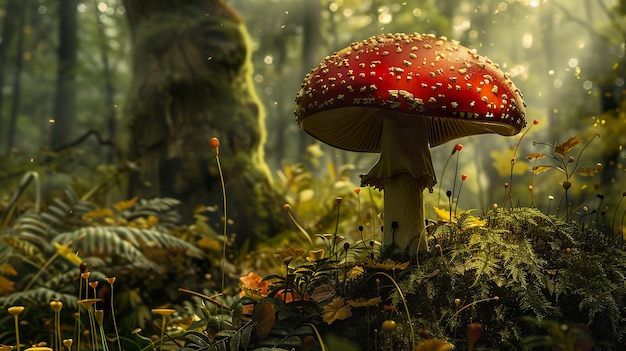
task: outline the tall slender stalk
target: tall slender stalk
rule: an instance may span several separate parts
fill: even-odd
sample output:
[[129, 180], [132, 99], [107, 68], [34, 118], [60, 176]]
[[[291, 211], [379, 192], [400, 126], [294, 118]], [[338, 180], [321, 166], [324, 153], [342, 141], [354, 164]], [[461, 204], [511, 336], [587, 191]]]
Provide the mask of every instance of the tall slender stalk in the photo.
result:
[[[226, 254], [227, 232], [227, 202], [225, 186], [224, 178], [219, 156], [219, 138], [213, 137], [210, 141], [212, 147], [215, 155], [217, 168], [219, 173], [220, 182], [222, 190], [223, 205], [223, 244], [222, 253], [221, 276], [221, 292], [223, 293], [225, 289], [225, 266]], [[223, 323], [224, 314], [222, 310], [221, 317]]]
[[110, 285], [111, 287], [110, 302], [111, 310], [111, 314], [115, 331], [116, 340], [118, 347], [118, 351], [122, 351], [121, 345], [118, 328], [116, 321], [115, 314], [114, 309], [115, 311], [114, 304], [114, 284], [116, 280], [116, 277], [107, 277], [106, 280]]

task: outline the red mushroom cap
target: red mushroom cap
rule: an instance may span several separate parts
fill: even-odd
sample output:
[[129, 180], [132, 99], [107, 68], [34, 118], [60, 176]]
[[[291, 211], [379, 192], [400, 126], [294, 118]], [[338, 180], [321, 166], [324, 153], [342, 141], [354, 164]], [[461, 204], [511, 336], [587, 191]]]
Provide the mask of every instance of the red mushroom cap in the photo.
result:
[[494, 133], [508, 136], [517, 134], [525, 125], [525, 106], [520, 92], [509, 77], [499, 69], [498, 65], [475, 52], [443, 37], [438, 38], [433, 35], [407, 34], [389, 34], [375, 37], [356, 43], [326, 58], [307, 75], [296, 98], [297, 107], [295, 113], [299, 124], [303, 130], [320, 140], [335, 147], [352, 151], [380, 152], [380, 136], [385, 109], [428, 119], [429, 146], [436, 146], [456, 138], [475, 134]]

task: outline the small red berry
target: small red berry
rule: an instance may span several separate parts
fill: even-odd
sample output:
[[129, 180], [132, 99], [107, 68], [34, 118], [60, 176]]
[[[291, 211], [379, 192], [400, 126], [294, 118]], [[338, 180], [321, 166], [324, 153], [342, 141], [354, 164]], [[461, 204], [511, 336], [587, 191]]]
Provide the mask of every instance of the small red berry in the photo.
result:
[[504, 183], [504, 188], [508, 188], [509, 187], [509, 183], [507, 182]]
[[355, 188], [354, 191], [357, 195], [359, 195], [361, 190], [360, 188]]
[[455, 144], [455, 145], [452, 151], [451, 155], [454, 155], [457, 151], [461, 151], [463, 147], [463, 145], [461, 144]]
[[461, 177], [462, 181], [465, 181], [467, 179], [467, 175], [466, 174], [462, 174]]
[[219, 139], [215, 137], [214, 137], [210, 139], [210, 143], [213, 149], [215, 154], [218, 155], [219, 153]]
[[536, 118], [533, 122], [534, 125], [538, 125], [539, 124], [539, 120], [537, 119]]

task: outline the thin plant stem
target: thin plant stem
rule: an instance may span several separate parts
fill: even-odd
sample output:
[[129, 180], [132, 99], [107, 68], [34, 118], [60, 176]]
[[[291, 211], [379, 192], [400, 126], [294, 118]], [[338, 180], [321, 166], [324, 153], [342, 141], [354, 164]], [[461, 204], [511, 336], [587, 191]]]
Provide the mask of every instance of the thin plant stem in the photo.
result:
[[[453, 178], [452, 197], [454, 200], [455, 196], [456, 186], [457, 178], [459, 163], [459, 153], [457, 153], [455, 168], [454, 176]], [[458, 194], [456, 194], [457, 196], [458, 198]]]
[[618, 211], [624, 198], [625, 196], [626, 198], [626, 192], [624, 192], [622, 198], [621, 197], [616, 206], [613, 218], [613, 221], [611, 226], [611, 230], [614, 231], [616, 230], [615, 224], [616, 222]]
[[[223, 243], [222, 254], [221, 277], [221, 291], [223, 292], [225, 289], [225, 269], [227, 234], [227, 202], [225, 186], [224, 178], [219, 156], [219, 140], [216, 138], [212, 138], [211, 142], [215, 155], [217, 168], [219, 173], [220, 183], [222, 191], [223, 207]], [[221, 317], [223, 323], [224, 314], [222, 310]]]
[[118, 351], [122, 351], [121, 345], [118, 328], [116, 321], [114, 303], [114, 285], [115, 279], [114, 277], [112, 278], [107, 278], [107, 282], [109, 282], [111, 289], [110, 303], [111, 307], [111, 316], [113, 320], [113, 324], [115, 331], [116, 340], [118, 347]]
[[16, 315], [14, 316], [14, 320], [16, 339], [16, 347], [17, 351], [20, 351], [20, 346], [19, 327], [19, 320], [18, 315]]
[[335, 260], [338, 260], [338, 258], [336, 250], [336, 243], [337, 237], [340, 218], [340, 216], [341, 198], [337, 198], [336, 200], [337, 204], [337, 214], [336, 219], [335, 228], [332, 239], [331, 248], [331, 253], [335, 255]]
[[313, 248], [314, 247], [313, 242], [309, 233], [302, 227], [293, 214], [291, 210], [291, 206], [286, 205], [283, 207], [287, 213], [287, 214], [292, 223], [295, 225], [298, 230], [298, 231], [307, 241], [311, 248]]
[[625, 239], [624, 232], [624, 220], [626, 216], [626, 208], [623, 213], [621, 218], [620, 229], [620, 233], [622, 237], [622, 241], [626, 240]]
[[440, 205], [440, 203], [441, 193], [443, 185], [443, 177], [445, 173], [446, 167], [447, 169], [448, 164], [452, 157], [452, 153], [447, 159], [442, 170], [442, 172], [440, 176], [440, 183], [438, 192], [437, 207], [441, 206]]
[[97, 349], [97, 334], [95, 328], [95, 319], [91, 306], [89, 306], [88, 309], [88, 314], [90, 326], [90, 331], [92, 347], [94, 351], [98, 350]]
[[376, 275], [381, 275], [388, 278], [392, 283], [395, 287], [402, 301], [405, 312], [407, 316], [407, 319], [410, 331], [411, 345], [411, 350], [415, 349], [416, 345], [415, 341], [413, 325], [412, 323], [410, 314], [406, 300], [402, 291], [393, 277], [388, 274], [384, 272], [377, 272], [370, 276], [370, 278]]
[[60, 324], [60, 311], [55, 311], [55, 341], [56, 349], [58, 350], [62, 350], [62, 340]]
[[491, 301], [498, 301], [500, 297], [496, 296], [494, 297], [488, 298], [476, 301], [473, 302], [464, 306], [456, 311], [456, 312], [448, 322], [446, 329], [447, 329], [452, 321], [455, 320], [462, 311], [479, 303]]
[[[77, 350], [80, 350], [81, 336], [81, 331], [82, 327], [81, 320], [81, 310], [80, 305], [78, 309], [77, 308], [76, 326], [75, 328], [77, 332]], [[82, 285], [83, 281], [82, 276], [79, 280], [79, 284], [78, 301], [82, 300], [81, 299]]]
[[464, 180], [462, 180], [460, 184], [459, 189], [457, 195], [457, 199], [456, 199], [454, 211], [455, 215], [457, 215], [458, 204], [462, 187]]
[[185, 293], [201, 298], [218, 306], [222, 309], [227, 311], [229, 310], [228, 306], [225, 305], [221, 302], [216, 299], [217, 296], [222, 296], [222, 294], [221, 293], [213, 296], [208, 296], [204, 294], [183, 288], [179, 288], [178, 291], [181, 292]]
[[520, 145], [523, 139], [537, 122], [536, 120], [523, 132], [518, 141], [514, 149], [514, 152], [511, 161], [510, 173], [509, 182], [508, 192], [506, 192], [505, 198], [505, 202], [503, 203], [503, 207], [507, 206], [506, 205], [506, 200], [510, 200], [511, 204], [511, 208], [513, 207], [512, 200], [513, 178], [513, 171], [515, 163], [515, 158]]
[[159, 347], [160, 351], [164, 350], [163, 349], [164, 336], [165, 332], [167, 317], [164, 315], [162, 315], [161, 332], [160, 342]]
[[371, 228], [373, 236], [373, 240], [376, 240], [376, 234], [375, 219], [377, 215], [377, 214], [375, 211], [375, 206], [372, 193], [372, 188], [370, 187], [366, 188], [368, 189], [371, 207], [372, 209], [375, 213], [373, 213], [371, 222], [372, 228]]

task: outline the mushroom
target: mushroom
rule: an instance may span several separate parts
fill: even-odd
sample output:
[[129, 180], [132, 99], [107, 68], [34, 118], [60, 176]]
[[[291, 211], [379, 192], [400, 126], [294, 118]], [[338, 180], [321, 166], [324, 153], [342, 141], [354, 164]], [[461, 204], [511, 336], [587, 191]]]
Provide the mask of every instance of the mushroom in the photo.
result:
[[521, 94], [507, 74], [503, 73], [497, 64], [454, 41], [428, 34], [424, 35], [415, 33], [381, 35], [353, 44], [327, 57], [306, 76], [297, 95], [295, 115], [300, 126], [304, 131], [323, 142], [337, 148], [351, 151], [380, 153], [380, 159], [367, 174], [361, 176], [361, 186], [372, 186], [384, 191], [384, 248], [394, 254], [404, 254], [414, 258], [419, 250], [427, 250], [423, 204], [423, 191], [427, 188], [431, 193], [436, 181], [429, 148], [460, 137], [488, 133], [510, 136], [518, 134], [525, 125], [525, 106]]

